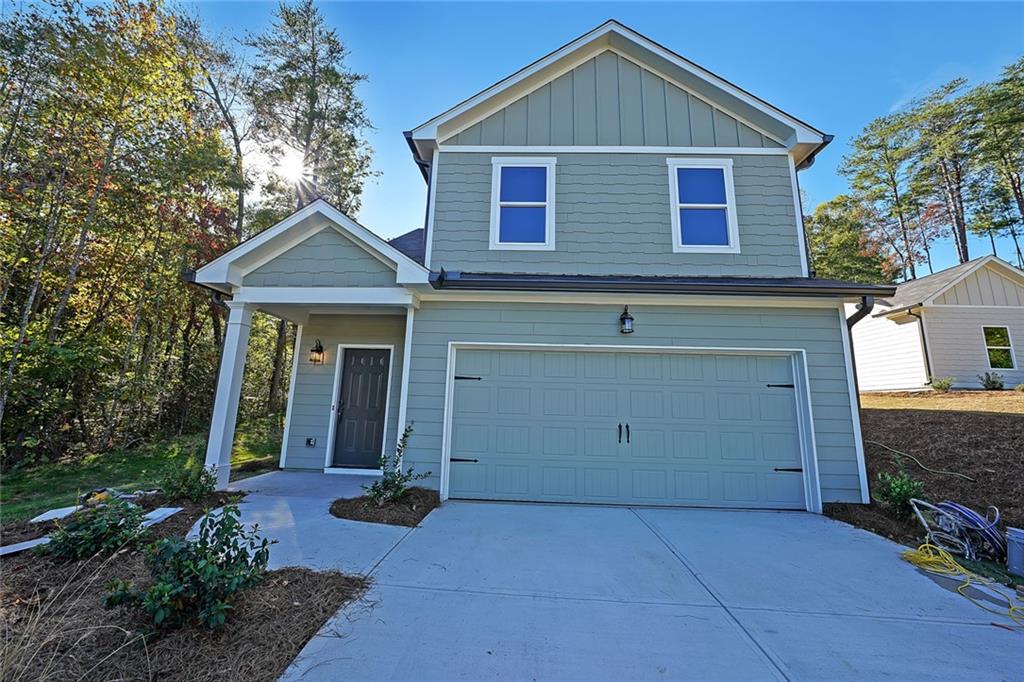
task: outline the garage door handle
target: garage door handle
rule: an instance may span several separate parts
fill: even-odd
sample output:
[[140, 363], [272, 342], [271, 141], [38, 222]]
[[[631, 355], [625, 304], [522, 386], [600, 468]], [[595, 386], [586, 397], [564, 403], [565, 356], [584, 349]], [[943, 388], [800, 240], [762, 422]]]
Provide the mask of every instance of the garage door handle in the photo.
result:
[[773, 470], [776, 472], [803, 472], [803, 468], [774, 468]]
[[623, 428], [621, 423], [619, 423], [618, 426], [618, 443], [622, 443], [622, 428]]
[[630, 442], [630, 426], [627, 422], [626, 427], [626, 441], [628, 445]]
[[465, 458], [451, 457], [449, 462], [461, 462], [478, 463], [479, 459], [469, 458]]

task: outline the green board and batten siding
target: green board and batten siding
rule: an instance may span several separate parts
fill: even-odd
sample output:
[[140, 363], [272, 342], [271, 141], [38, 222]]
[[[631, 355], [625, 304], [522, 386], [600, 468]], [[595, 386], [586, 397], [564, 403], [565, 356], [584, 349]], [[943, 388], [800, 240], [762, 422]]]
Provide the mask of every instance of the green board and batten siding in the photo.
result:
[[607, 50], [441, 143], [446, 145], [563, 146], [672, 146], [778, 148], [783, 146], [701, 98], [695, 97], [652, 72]]
[[681, 307], [645, 306], [629, 300], [631, 312], [636, 316], [637, 332], [628, 337], [618, 334], [617, 319], [621, 306], [569, 304], [501, 304], [427, 301], [416, 313], [413, 341], [407, 415], [416, 425], [405, 460], [419, 471], [432, 471], [431, 485], [438, 487], [444, 413], [444, 398], [449, 342], [487, 343], [582, 344], [611, 345], [806, 349], [819, 470], [823, 501], [861, 501], [860, 482], [839, 315], [835, 308], [811, 308]]
[[433, 225], [431, 268], [475, 272], [507, 272], [604, 275], [717, 276], [785, 277], [803, 276], [800, 243], [788, 157], [781, 155], [736, 155], [732, 157], [740, 248], [739, 254], [673, 253], [668, 165], [664, 154], [596, 153], [557, 154], [555, 193], [555, 249], [551, 251], [489, 250], [489, 230], [493, 153], [445, 152], [439, 155]]

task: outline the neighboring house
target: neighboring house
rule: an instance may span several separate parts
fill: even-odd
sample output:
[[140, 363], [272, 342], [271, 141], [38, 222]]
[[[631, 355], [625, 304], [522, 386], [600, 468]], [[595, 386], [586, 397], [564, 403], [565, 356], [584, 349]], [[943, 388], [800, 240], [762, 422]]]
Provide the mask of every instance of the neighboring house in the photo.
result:
[[[899, 284], [895, 296], [877, 301], [873, 312], [852, 329], [859, 388], [865, 391], [920, 390], [927, 389], [931, 378], [952, 377], [956, 388], [981, 388], [978, 376], [990, 371], [1001, 375], [1007, 388], [1024, 383], [1024, 349], [1013, 342], [1024, 343], [1024, 272], [993, 256], [984, 256], [937, 273]], [[854, 306], [848, 303], [848, 312], [852, 313]]]
[[387, 242], [320, 199], [198, 270], [194, 281], [232, 297], [207, 458], [226, 482], [251, 314], [258, 309], [299, 325], [280, 466], [342, 473], [374, 471], [382, 454], [392, 452], [405, 423], [415, 424], [404, 459], [446, 498], [805, 509], [819, 512], [824, 501], [869, 501], [844, 302], [893, 294], [894, 288], [810, 278], [799, 208], [797, 175], [831, 137], [616, 22], [608, 22], [405, 134], [429, 189], [425, 227]]

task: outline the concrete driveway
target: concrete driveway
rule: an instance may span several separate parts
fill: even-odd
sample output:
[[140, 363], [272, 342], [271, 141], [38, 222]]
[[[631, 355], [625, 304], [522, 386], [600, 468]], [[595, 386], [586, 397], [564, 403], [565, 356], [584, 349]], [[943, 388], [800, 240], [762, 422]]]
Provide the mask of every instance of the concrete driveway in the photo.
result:
[[[448, 502], [412, 531], [317, 516], [297, 531], [281, 526], [290, 539], [275, 547], [274, 565], [303, 563], [303, 544], [318, 546], [312, 565], [370, 572], [375, 585], [365, 599], [342, 610], [311, 640], [283, 677], [288, 680], [471, 680], [494, 679], [614, 680], [631, 679], [767, 680], [912, 679], [961, 680], [1024, 680], [1024, 635], [990, 625], [997, 619], [899, 559], [900, 546], [866, 532], [812, 514], [458, 502]], [[326, 510], [307, 484], [304, 498], [255, 492], [244, 507], [247, 518], [261, 520], [270, 535], [295, 504]]]

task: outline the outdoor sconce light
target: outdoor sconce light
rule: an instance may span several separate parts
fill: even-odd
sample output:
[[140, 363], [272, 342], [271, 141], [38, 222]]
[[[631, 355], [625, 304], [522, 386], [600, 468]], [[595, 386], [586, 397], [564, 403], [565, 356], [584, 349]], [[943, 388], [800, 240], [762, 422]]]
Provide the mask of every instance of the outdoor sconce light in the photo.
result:
[[625, 306], [623, 312], [620, 316], [620, 333], [625, 334], [633, 333], [633, 323], [634, 319], [628, 310], [628, 306]]
[[310, 355], [309, 359], [312, 364], [323, 364], [324, 360], [324, 349], [319, 339], [317, 339], [310, 351]]

